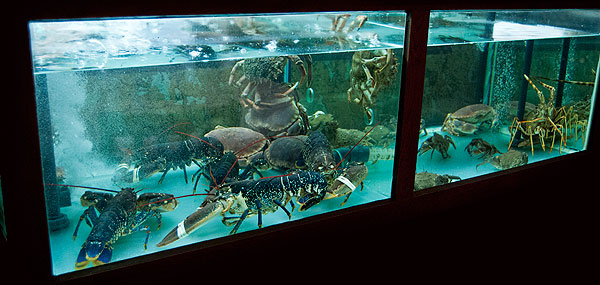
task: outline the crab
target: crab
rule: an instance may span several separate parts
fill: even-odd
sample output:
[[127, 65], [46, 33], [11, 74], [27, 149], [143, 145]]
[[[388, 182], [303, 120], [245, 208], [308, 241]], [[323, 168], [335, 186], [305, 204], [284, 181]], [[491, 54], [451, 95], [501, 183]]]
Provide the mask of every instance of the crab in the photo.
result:
[[524, 165], [528, 163], [528, 157], [527, 153], [521, 151], [513, 150], [508, 150], [506, 153], [493, 157], [477, 165], [476, 168], [487, 163], [489, 163], [496, 168], [500, 170], [503, 170], [520, 166]]
[[502, 154], [495, 146], [480, 138], [475, 138], [465, 147], [465, 151], [467, 151], [470, 156], [479, 156], [478, 158], [488, 159], [492, 156], [497, 153]]
[[328, 15], [327, 17], [331, 19], [332, 21], [331, 31], [338, 32], [348, 33], [356, 28], [357, 32], [364, 24], [368, 18], [366, 15], [360, 15], [356, 16], [354, 20], [350, 24], [347, 28], [346, 24], [351, 15], [349, 14], [343, 14], [341, 15]]
[[296, 169], [305, 168], [302, 150], [307, 137], [303, 135], [297, 136], [287, 136], [278, 138], [271, 142], [267, 149], [257, 154], [250, 159], [250, 163], [262, 170], [266, 170], [272, 168], [283, 170]]
[[456, 146], [453, 141], [451, 137], [447, 135], [442, 136], [437, 133], [435, 133], [423, 142], [420, 147], [418, 151], [419, 156], [431, 150], [431, 158], [435, 150], [441, 153], [443, 159], [450, 157], [448, 153], [449, 147], [451, 143], [456, 150]]
[[[231, 71], [228, 83], [240, 87], [245, 83], [247, 83], [241, 95], [241, 102], [244, 107], [257, 103], [260, 99], [250, 100], [249, 98], [256, 85], [266, 81], [280, 81], [289, 59], [297, 66], [301, 73], [301, 77], [300, 81], [290, 87], [285, 91], [277, 94], [278, 97], [284, 97], [288, 95], [298, 86], [303, 84], [305, 78], [309, 87], [312, 76], [312, 59], [310, 55], [303, 56], [293, 55], [288, 56], [282, 56], [255, 58], [250, 58], [238, 61], [233, 67]], [[235, 82], [235, 77], [240, 67], [243, 71], [242, 76]], [[301, 57], [305, 59], [303, 61]]]
[[[553, 148], [557, 133], [560, 137], [559, 150], [560, 154], [563, 146], [566, 146], [569, 130], [574, 128], [576, 140], [578, 136], [577, 129], [585, 129], [587, 125], [587, 121], [579, 119], [573, 108], [568, 109], [564, 106], [557, 109], [554, 105], [555, 88], [542, 82], [538, 78], [533, 78], [545, 88], [549, 90], [550, 94], [547, 101], [544, 95], [525, 73], [524, 77], [535, 90], [540, 101], [537, 107], [532, 111], [522, 121], [515, 117], [509, 129], [511, 136], [508, 149], [510, 149], [514, 140], [519, 134], [530, 139], [521, 141], [516, 145], [519, 147], [530, 145], [532, 154], [534, 154], [534, 144], [533, 137], [537, 136], [544, 152], [545, 150], [545, 141], [551, 139], [550, 152]], [[585, 135], [581, 132], [582, 137]]]
[[[239, 86], [246, 85], [240, 96], [241, 106], [248, 109], [245, 119], [246, 123], [251, 127], [266, 135], [271, 135], [283, 133], [290, 134], [304, 134], [308, 128], [308, 116], [304, 107], [300, 104], [296, 88], [306, 80], [309, 87], [312, 75], [312, 60], [310, 55], [303, 56], [292, 55], [288, 56], [281, 56], [257, 58], [251, 58], [239, 61], [234, 65], [230, 73], [229, 84]], [[292, 85], [278, 82], [282, 76], [286, 65], [290, 60], [298, 67], [301, 73], [301, 80]], [[239, 69], [243, 69], [243, 75], [235, 82], [235, 77]]]
[[482, 104], [473, 104], [461, 108], [453, 113], [448, 114], [445, 119], [442, 126], [442, 130], [456, 136], [473, 134], [479, 130], [483, 125], [488, 124], [490, 128], [496, 125], [498, 114], [495, 109], [490, 106]]
[[397, 64], [397, 59], [391, 49], [381, 49], [379, 50], [365, 50], [355, 52], [352, 58], [352, 67], [350, 73], [350, 87], [347, 91], [347, 97], [348, 101], [358, 104], [362, 106], [369, 121], [373, 121], [373, 111], [371, 107], [374, 103], [377, 94], [380, 89], [390, 85], [395, 78], [398, 71]]
[[414, 190], [420, 190], [453, 182], [457, 180], [461, 180], [461, 178], [457, 176], [445, 174], [446, 175], [441, 175], [433, 173], [425, 172], [417, 173], [415, 175]]
[[263, 134], [247, 128], [241, 127], [227, 127], [217, 126], [215, 129], [205, 134], [205, 137], [212, 137], [217, 139], [224, 145], [224, 151], [231, 151], [235, 153], [239, 160], [238, 161], [241, 167], [247, 166], [247, 159], [253, 155], [264, 149], [265, 145], [267, 144], [267, 140]]
[[298, 95], [295, 89], [291, 90], [291, 96], [281, 96], [282, 92], [289, 92], [287, 83], [278, 83], [271, 81], [264, 81], [256, 84], [254, 94], [255, 102], [248, 100], [249, 105], [245, 118], [245, 122], [253, 129], [267, 136], [280, 135], [296, 135], [305, 134], [309, 127], [309, 122], [307, 113], [303, 105], [298, 102]]

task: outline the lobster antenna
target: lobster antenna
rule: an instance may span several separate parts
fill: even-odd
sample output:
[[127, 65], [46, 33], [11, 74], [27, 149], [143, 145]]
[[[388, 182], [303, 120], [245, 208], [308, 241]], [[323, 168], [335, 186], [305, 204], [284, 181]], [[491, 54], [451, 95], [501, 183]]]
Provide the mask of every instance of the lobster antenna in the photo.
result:
[[349, 150], [335, 167], [336, 170], [339, 166], [345, 159], [353, 150], [372, 130], [382, 121], [378, 121], [357, 143]]
[[101, 188], [86, 186], [74, 185], [64, 184], [60, 184], [48, 183], [44, 185], [48, 185], [61, 186], [71, 187], [88, 189], [105, 191], [110, 192], [116, 193], [120, 193], [120, 191], [113, 190]]
[[193, 138], [195, 138], [207, 144], [215, 149], [217, 149], [217, 150], [219, 149], [210, 143], [198, 137], [194, 136], [193, 135], [178, 131], [175, 131], [175, 133], [177, 133], [192, 137]]
[[162, 132], [157, 135], [160, 136], [165, 133], [174, 128], [177, 126], [187, 124], [192, 124], [189, 122], [181, 122], [183, 123], [179, 123], [172, 126], [168, 128]]
[[289, 173], [287, 174], [277, 175], [273, 176], [263, 177], [259, 178], [259, 180], [264, 179], [269, 179], [269, 178], [271, 179], [281, 177], [290, 176], [296, 173]]
[[[136, 191], [133, 192], [136, 194], [137, 194], [142, 191], [148, 188], [142, 188]], [[136, 188], [139, 187], [138, 185]]]
[[276, 136], [271, 136], [260, 139], [249, 144], [243, 148], [235, 152], [236, 156], [238, 155], [245, 150], [251, 146], [266, 140], [275, 139], [285, 137], [289, 137], [289, 135], [283, 135], [279, 136], [275, 135]]
[[[216, 183], [215, 184], [215, 186], [218, 190], [219, 189], [219, 185], [216, 180], [214, 176], [213, 175], [212, 170], [212, 166], [209, 166], [209, 173], [212, 180], [212, 182]], [[226, 173], [229, 174], [229, 172]], [[210, 189], [210, 186], [209, 187]]]
[[170, 200], [188, 197], [195, 196], [204, 196], [211, 195], [215, 195], [217, 194], [209, 193], [200, 193], [198, 194], [191, 194], [173, 197], [163, 199], [151, 202], [138, 206], [138, 208], [142, 208], [142, 207]]

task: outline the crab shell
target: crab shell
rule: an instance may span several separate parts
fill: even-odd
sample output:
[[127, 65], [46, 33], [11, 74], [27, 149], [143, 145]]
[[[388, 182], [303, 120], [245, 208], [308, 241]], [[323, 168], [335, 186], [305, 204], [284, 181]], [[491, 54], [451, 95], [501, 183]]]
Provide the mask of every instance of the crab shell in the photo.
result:
[[246, 158], [247, 158], [263, 149], [268, 141], [263, 134], [247, 128], [241, 127], [218, 127], [204, 135], [207, 137], [212, 137], [218, 139], [224, 145], [224, 151], [231, 151], [235, 153], [239, 160], [240, 166], [247, 166]]
[[505, 153], [494, 157], [489, 161], [491, 165], [498, 169], [503, 170], [520, 166], [524, 165], [528, 163], [528, 157], [527, 153], [520, 151], [514, 150], [510, 150]]
[[494, 108], [490, 106], [482, 104], [474, 104], [463, 107], [451, 114], [450, 118], [459, 120], [467, 123], [476, 124], [495, 119], [497, 114]]
[[425, 172], [417, 173], [415, 175], [414, 190], [420, 190], [440, 185], [447, 184], [455, 180], [460, 179], [459, 177], [450, 175], [441, 175], [433, 173]]
[[283, 74], [285, 67], [287, 63], [287, 57], [279, 56], [273, 57], [251, 58], [244, 60], [243, 65], [244, 74], [248, 79], [253, 80], [267, 79], [275, 81]]
[[300, 136], [282, 137], [273, 141], [265, 151], [265, 157], [271, 166], [278, 169], [291, 169], [298, 168], [299, 164], [303, 164], [303, 155], [302, 150], [304, 146], [307, 136], [301, 135]]
[[457, 119], [449, 119], [447, 123], [447, 127], [448, 127], [454, 131], [457, 135], [472, 135], [476, 133], [479, 129], [477, 125], [470, 123], [465, 122]]
[[252, 128], [267, 136], [274, 135], [284, 132], [294, 124], [300, 117], [300, 112], [298, 108], [303, 108], [298, 102], [297, 106], [292, 98], [297, 98], [297, 91], [293, 89], [292, 93], [284, 97], [279, 97], [274, 94], [281, 94], [285, 92], [290, 88], [289, 85], [270, 82], [263, 82], [256, 86], [255, 97], [256, 108], [250, 108], [245, 116], [246, 123]]

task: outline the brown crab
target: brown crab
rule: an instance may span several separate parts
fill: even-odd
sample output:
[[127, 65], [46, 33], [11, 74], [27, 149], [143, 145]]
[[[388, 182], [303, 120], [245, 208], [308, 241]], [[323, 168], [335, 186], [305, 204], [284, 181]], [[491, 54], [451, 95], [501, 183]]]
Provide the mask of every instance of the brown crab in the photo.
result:
[[352, 58], [352, 68], [350, 72], [351, 87], [347, 90], [348, 101], [362, 105], [369, 120], [372, 121], [373, 113], [371, 107], [374, 103], [377, 93], [380, 89], [390, 85], [395, 78], [398, 71], [397, 64], [397, 59], [391, 49], [381, 49], [379, 50], [365, 50], [355, 52]]
[[291, 96], [281, 96], [282, 92], [289, 92], [287, 83], [278, 83], [271, 81], [264, 81], [256, 84], [254, 94], [255, 102], [247, 99], [249, 103], [245, 117], [245, 122], [253, 129], [267, 136], [279, 135], [280, 134], [292, 135], [305, 134], [308, 127], [308, 116], [304, 107], [298, 101], [298, 95], [295, 89], [291, 89]]
[[252, 157], [250, 163], [261, 170], [265, 170], [273, 168], [281, 170], [297, 169], [301, 169], [305, 168], [302, 150], [303, 150], [307, 136], [301, 135], [299, 136], [286, 136], [278, 138], [271, 142], [268, 148]]
[[450, 157], [448, 153], [449, 147], [451, 143], [456, 150], [456, 147], [451, 137], [447, 135], [443, 136], [438, 134], [439, 133], [435, 133], [423, 142], [420, 147], [418, 151], [419, 156], [431, 150], [431, 158], [435, 150], [441, 153], [443, 159]]
[[235, 153], [239, 160], [238, 161], [242, 167], [247, 165], [246, 159], [260, 151], [265, 147], [267, 140], [263, 134], [247, 128], [241, 127], [227, 127], [217, 126], [215, 129], [205, 134], [205, 137], [212, 137], [218, 139], [223, 145], [225, 151], [231, 151]]
[[[246, 107], [247, 104], [255, 103], [248, 99], [256, 85], [263, 81], [280, 81], [289, 59], [300, 69], [301, 77], [300, 81], [290, 87], [279, 95], [286, 96], [294, 89], [303, 83], [306, 79], [309, 86], [312, 78], [312, 59], [310, 55], [302, 56], [294, 55], [282, 56], [255, 58], [250, 58], [238, 61], [233, 67], [230, 73], [229, 84], [233, 86], [237, 72], [240, 68], [244, 71], [242, 75], [235, 83], [236, 86], [241, 87], [243, 83], [247, 83], [241, 95], [242, 105]], [[305, 59], [303, 61], [301, 57]]]
[[[296, 88], [306, 80], [310, 87], [311, 75], [311, 56], [304, 56], [308, 67], [305, 69], [304, 62], [299, 56], [292, 55], [288, 56], [267, 57], [246, 59], [236, 63], [230, 72], [229, 84], [234, 84], [235, 75], [239, 69], [243, 68], [243, 75], [235, 82], [235, 86], [242, 86], [243, 82], [247, 82], [246, 86], [242, 92], [240, 99], [241, 105], [245, 108], [249, 108], [245, 118], [246, 123], [254, 129], [268, 136], [282, 133], [293, 134], [304, 134], [308, 128], [308, 116], [304, 107], [300, 104]], [[282, 75], [288, 60], [292, 60], [301, 72], [301, 80], [292, 85], [285, 83], [277, 82]]]
[[520, 166], [524, 165], [528, 163], [528, 157], [527, 153], [521, 151], [513, 150], [508, 150], [506, 153], [493, 157], [477, 165], [476, 168], [489, 162], [491, 165], [500, 170], [503, 170]]
[[461, 178], [457, 176], [451, 175], [445, 174], [447, 175], [441, 175], [433, 173], [425, 172], [417, 173], [415, 175], [414, 190], [420, 190], [436, 186], [450, 183], [456, 180], [461, 180]]
[[497, 120], [497, 113], [495, 109], [490, 106], [482, 104], [473, 104], [461, 108], [453, 113], [448, 114], [445, 119], [442, 126], [442, 130], [456, 136], [473, 134], [477, 131], [484, 125], [489, 124], [489, 128], [495, 125]]
[[492, 156], [497, 153], [502, 154], [495, 146], [480, 138], [475, 138], [465, 147], [465, 151], [467, 151], [470, 156], [479, 156], [478, 158], [488, 159]]

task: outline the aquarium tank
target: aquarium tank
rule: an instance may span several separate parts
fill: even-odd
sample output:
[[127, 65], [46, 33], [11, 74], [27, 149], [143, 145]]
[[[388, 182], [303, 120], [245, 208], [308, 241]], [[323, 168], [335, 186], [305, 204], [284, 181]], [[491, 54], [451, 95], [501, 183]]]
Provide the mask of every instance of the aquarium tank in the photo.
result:
[[39, 132], [53, 274], [58, 275], [204, 241], [212, 240], [342, 209], [391, 198], [406, 14], [400, 11], [348, 12], [225, 15], [39, 20], [29, 22], [30, 42], [34, 74]]
[[518, 11], [431, 11], [423, 97], [414, 190], [420, 190], [486, 174], [509, 169], [585, 150], [594, 102], [594, 86], [598, 84], [598, 71], [600, 51], [600, 10], [554, 10]]

